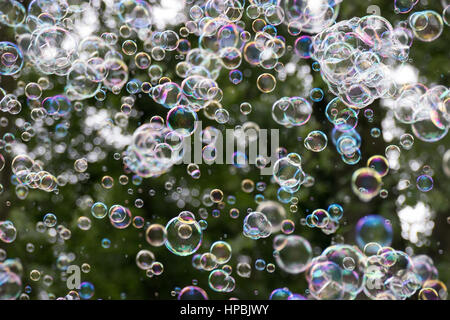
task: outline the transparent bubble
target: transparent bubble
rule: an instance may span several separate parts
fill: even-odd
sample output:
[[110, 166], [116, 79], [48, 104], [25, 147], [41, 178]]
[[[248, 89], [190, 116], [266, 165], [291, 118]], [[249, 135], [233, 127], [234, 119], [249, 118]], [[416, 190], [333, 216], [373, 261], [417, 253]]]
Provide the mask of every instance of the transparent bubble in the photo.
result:
[[102, 202], [97, 202], [93, 204], [91, 208], [91, 213], [95, 218], [100, 219], [104, 218], [108, 214], [108, 210], [106, 205]]
[[57, 222], [57, 217], [52, 213], [48, 213], [44, 216], [43, 221], [44, 225], [48, 228], [50, 228], [56, 226]]
[[388, 246], [391, 244], [393, 237], [393, 230], [391, 225], [384, 217], [377, 215], [369, 215], [360, 219], [356, 225], [356, 241], [358, 245], [361, 249], [365, 247], [367, 243], [377, 243], [381, 246]]
[[389, 164], [388, 160], [384, 157], [380, 155], [377, 155], [370, 157], [367, 162], [367, 167], [372, 169], [376, 171], [380, 177], [382, 177], [386, 176], [389, 170]]
[[208, 296], [206, 292], [202, 289], [198, 287], [194, 286], [189, 286], [180, 290], [178, 294], [178, 300], [208, 300]]
[[268, 93], [272, 92], [275, 88], [276, 86], [276, 82], [277, 82], [274, 76], [268, 73], [262, 73], [257, 79], [257, 86], [260, 91], [264, 93]]
[[74, 163], [74, 169], [78, 172], [84, 172], [86, 171], [88, 167], [88, 163], [86, 159], [82, 158], [83, 159], [77, 159]]
[[441, 16], [437, 12], [430, 10], [415, 12], [409, 17], [409, 24], [416, 38], [422, 41], [429, 42], [436, 40], [440, 36], [443, 31], [443, 21]]
[[414, 138], [412, 135], [408, 134], [403, 134], [400, 138], [400, 145], [406, 150], [410, 150], [412, 147], [414, 143]]

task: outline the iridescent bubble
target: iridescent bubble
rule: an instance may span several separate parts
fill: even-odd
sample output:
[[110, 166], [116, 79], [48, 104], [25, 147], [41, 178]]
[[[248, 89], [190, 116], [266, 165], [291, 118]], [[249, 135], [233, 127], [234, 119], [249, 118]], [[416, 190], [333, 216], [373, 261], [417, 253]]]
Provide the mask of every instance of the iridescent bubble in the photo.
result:
[[394, 9], [396, 13], [399, 13], [404, 14], [410, 12], [413, 8], [418, 2], [418, 0], [395, 0], [394, 5]]
[[208, 282], [211, 289], [218, 292], [231, 292], [234, 288], [235, 284], [234, 282], [234, 278], [230, 276], [224, 271], [220, 269], [218, 269], [211, 272], [208, 278]]
[[339, 220], [342, 218], [344, 211], [341, 205], [337, 204], [332, 204], [328, 207], [327, 211], [329, 214], [331, 219], [338, 221]]
[[78, 172], [84, 172], [86, 171], [88, 167], [88, 163], [86, 159], [82, 158], [81, 159], [77, 159], [74, 163], [74, 169]]
[[150, 268], [152, 264], [155, 260], [155, 256], [154, 255], [151, 251], [147, 250], [141, 250], [137, 253], [136, 258], [136, 263], [139, 268], [143, 270], [146, 270]]
[[222, 201], [223, 199], [223, 192], [219, 189], [212, 189], [210, 193], [210, 198], [212, 202], [218, 203]]
[[242, 102], [240, 106], [240, 110], [242, 114], [246, 115], [250, 114], [252, 110], [252, 106], [251, 104], [247, 102]]
[[93, 204], [91, 208], [91, 213], [95, 218], [100, 219], [104, 218], [107, 215], [108, 211], [107, 206], [102, 202], [97, 202]]
[[288, 235], [294, 232], [295, 228], [295, 224], [292, 220], [288, 219], [282, 221], [281, 231], [285, 234]]
[[441, 16], [437, 12], [430, 10], [416, 12], [410, 15], [409, 20], [409, 24], [416, 38], [422, 41], [429, 42], [436, 40], [443, 32], [443, 21]]
[[311, 131], [307, 136], [304, 141], [304, 146], [309, 150], [315, 152], [320, 152], [324, 150], [326, 148], [328, 141], [326, 134], [321, 131]]
[[222, 241], [217, 241], [211, 245], [210, 252], [212, 254], [215, 256], [215, 261], [219, 264], [224, 264], [228, 262], [231, 258], [232, 253], [232, 249], [230, 245], [226, 242]]
[[440, 300], [439, 298], [439, 294], [432, 288], [422, 288], [419, 293], [418, 296], [419, 300]]
[[308, 266], [312, 258], [312, 249], [308, 241], [302, 237], [295, 235], [291, 235], [287, 236], [283, 235], [278, 235], [274, 238], [273, 247], [275, 251], [274, 255], [278, 266], [284, 271], [291, 274], [297, 274], [303, 272]]
[[297, 126], [301, 126], [307, 123], [311, 116], [313, 110], [311, 105], [308, 101], [303, 98], [299, 97], [283, 97], [275, 102], [272, 107], [272, 118], [278, 123], [286, 127]]
[[310, 97], [314, 102], [318, 102], [322, 100], [324, 96], [323, 90], [319, 88], [312, 88], [310, 92]]
[[[448, 294], [447, 286], [441, 281], [440, 280], [436, 280], [432, 279], [434, 280], [428, 280], [423, 283], [422, 287], [424, 288], [433, 289], [438, 295], [436, 300], [447, 300]], [[431, 297], [435, 298], [435, 294], [431, 294]], [[426, 296], [430, 297], [430, 294]]]
[[400, 138], [400, 145], [406, 150], [410, 150], [412, 147], [414, 143], [414, 137], [410, 134], [404, 133]]
[[288, 189], [294, 188], [299, 186], [303, 182], [305, 175], [301, 167], [301, 158], [297, 153], [292, 153], [287, 156], [280, 159], [274, 164], [273, 171], [273, 176], [276, 182], [282, 187]]
[[90, 219], [88, 217], [82, 216], [80, 217], [79, 217], [77, 221], [77, 225], [81, 230], [85, 230], [85, 231], [90, 229], [92, 224]]
[[273, 290], [269, 297], [269, 300], [290, 300], [290, 299], [292, 296], [293, 295], [291, 291], [286, 288], [281, 288]]
[[57, 217], [52, 213], [48, 213], [44, 216], [43, 221], [44, 225], [48, 228], [50, 228], [56, 226], [57, 222]]
[[346, 132], [350, 131], [356, 127], [358, 123], [358, 115], [356, 109], [348, 106], [342, 102], [339, 98], [335, 98], [329, 102], [326, 108], [325, 113], [328, 120], [334, 125], [336, 129], [342, 132]]
[[381, 178], [377, 171], [373, 169], [369, 168], [362, 168], [355, 171], [352, 176], [352, 189], [355, 194], [363, 201], [369, 201], [378, 194], [382, 184]]
[[256, 240], [262, 238], [267, 238], [271, 233], [272, 225], [268, 219], [263, 213], [254, 211], [248, 214], [245, 218], [243, 224], [243, 234], [247, 237]]
[[268, 73], [262, 73], [257, 79], [257, 86], [260, 91], [264, 93], [269, 93], [273, 91], [275, 89], [276, 85], [276, 80], [274, 76]]
[[450, 26], [450, 4], [447, 3], [447, 4], [444, 8], [442, 15], [443, 20], [446, 25], [449, 26]]
[[149, 55], [145, 52], [140, 52], [135, 55], [134, 59], [136, 66], [140, 69], [147, 69], [151, 64], [151, 59]]
[[183, 211], [176, 217], [170, 220], [166, 225], [167, 239], [165, 243], [166, 247], [173, 253], [180, 256], [185, 256], [190, 255], [196, 252], [200, 246], [202, 241], [202, 236], [203, 236], [201, 228], [199, 224], [192, 213], [188, 211]]
[[305, 59], [309, 59], [311, 56], [310, 50], [311, 51], [312, 40], [311, 36], [305, 36], [298, 37], [294, 44], [294, 48], [295, 52], [300, 58]]
[[198, 118], [196, 112], [189, 107], [185, 106], [178, 106], [173, 108], [168, 112], [166, 121], [169, 129], [175, 131], [179, 134], [184, 137], [192, 135], [195, 130], [197, 126], [197, 122]]
[[243, 78], [242, 72], [239, 70], [231, 70], [229, 73], [229, 78], [230, 82], [236, 85], [242, 82]]
[[18, 73], [22, 69], [23, 63], [23, 58], [22, 53], [18, 47], [14, 44], [3, 40], [0, 44], [0, 75], [13, 75]]
[[127, 55], [133, 55], [136, 53], [137, 49], [137, 45], [135, 41], [131, 40], [125, 40], [122, 44], [122, 51]]
[[177, 299], [180, 300], [208, 300], [208, 296], [206, 292], [201, 288], [196, 286], [189, 286], [182, 288], [178, 295]]
[[319, 228], [323, 228], [327, 226], [330, 221], [330, 217], [328, 212], [326, 210], [322, 209], [317, 209], [313, 211], [311, 215], [311, 221], [314, 226]]
[[11, 27], [15, 27], [20, 25], [24, 22], [27, 15], [25, 7], [19, 2], [14, 0], [7, 0], [2, 2], [0, 5], [0, 23], [4, 24]]
[[42, 89], [39, 84], [31, 82], [27, 84], [25, 88], [25, 94], [27, 97], [27, 98], [32, 100], [36, 100], [40, 98], [42, 94]]
[[389, 170], [389, 164], [388, 160], [384, 157], [380, 155], [376, 155], [371, 157], [370, 157], [367, 162], [367, 167], [372, 169], [376, 171], [379, 175], [381, 177], [382, 177], [386, 176]]
[[17, 235], [17, 231], [14, 225], [11, 221], [7, 220], [5, 221], [0, 221], [0, 240], [1, 240], [6, 243], [11, 243], [15, 240]]

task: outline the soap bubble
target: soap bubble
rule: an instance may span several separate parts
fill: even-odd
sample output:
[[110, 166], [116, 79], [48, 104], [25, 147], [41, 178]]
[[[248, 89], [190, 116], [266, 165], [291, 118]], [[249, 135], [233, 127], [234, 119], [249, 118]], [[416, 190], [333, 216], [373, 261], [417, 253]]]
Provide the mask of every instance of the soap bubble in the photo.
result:
[[165, 227], [167, 234], [167, 239], [165, 242], [167, 249], [176, 255], [183, 256], [191, 255], [197, 251], [201, 245], [203, 234], [200, 226], [191, 212], [187, 211], [183, 211], [176, 217], [170, 220]]
[[79, 292], [80, 298], [85, 299], [89, 299], [93, 297], [95, 290], [94, 286], [92, 283], [88, 282], [84, 282], [80, 284], [80, 288]]
[[181, 290], [178, 294], [177, 300], [208, 300], [208, 296], [206, 292], [201, 288], [196, 286], [188, 286], [181, 289]]
[[301, 126], [307, 123], [311, 116], [313, 110], [311, 105], [308, 101], [303, 98], [299, 97], [283, 97], [275, 102], [272, 107], [272, 118], [278, 123], [286, 127], [297, 126]]
[[309, 150], [315, 152], [319, 152], [323, 151], [326, 147], [328, 142], [328, 139], [326, 135], [321, 131], [311, 131], [305, 139], [304, 142], [304, 146]]
[[369, 201], [373, 198], [378, 194], [382, 184], [380, 175], [374, 169], [368, 168], [362, 168], [355, 171], [352, 176], [352, 189], [355, 194], [363, 201]]
[[49, 228], [56, 226], [57, 222], [57, 217], [52, 213], [48, 213], [44, 216], [43, 221], [45, 226]]
[[211, 272], [208, 278], [208, 282], [211, 289], [217, 292], [229, 292], [233, 291], [235, 286], [235, 282], [234, 278], [228, 275], [225, 271], [218, 269]]
[[420, 176], [419, 176], [416, 181], [417, 188], [421, 191], [423, 192], [427, 192], [433, 189], [433, 180], [431, 176], [425, 174]]
[[150, 268], [152, 264], [155, 260], [155, 256], [154, 255], [151, 251], [147, 250], [141, 250], [137, 253], [136, 258], [136, 263], [139, 268], [143, 270], [146, 270]]
[[11, 221], [7, 220], [5, 221], [0, 221], [0, 240], [1, 240], [6, 243], [10, 243], [14, 242], [17, 236], [17, 231], [14, 225]]
[[272, 92], [275, 88], [276, 84], [276, 80], [274, 76], [268, 73], [263, 73], [258, 77], [257, 82], [257, 86], [260, 91], [264, 93], [268, 93]]
[[275, 251], [275, 259], [279, 267], [284, 271], [291, 274], [297, 274], [303, 272], [307, 267], [312, 258], [312, 249], [308, 241], [302, 237], [295, 235], [291, 235], [287, 236], [283, 235], [277, 235], [274, 239], [273, 243], [273, 247]]
[[273, 233], [277, 232], [281, 230], [282, 224], [286, 217], [286, 211], [282, 205], [277, 202], [269, 200], [265, 200], [258, 204], [257, 209], [256, 207], [256, 212], [260, 212], [264, 214], [271, 225], [271, 232]]
[[231, 258], [232, 250], [231, 246], [227, 243], [223, 241], [217, 241], [211, 245], [210, 251], [215, 257], [216, 262], [219, 264], [224, 264], [228, 262]]
[[393, 232], [391, 224], [387, 220], [381, 216], [377, 215], [369, 215], [360, 219], [356, 225], [356, 241], [358, 245], [361, 249], [368, 243], [375, 242], [382, 246], [388, 246], [391, 244], [393, 236]]
[[389, 170], [389, 164], [388, 160], [384, 157], [380, 155], [377, 155], [370, 157], [367, 162], [367, 167], [372, 169], [376, 171], [380, 177], [382, 177], [386, 176]]
[[167, 238], [167, 233], [165, 227], [159, 224], [151, 224], [146, 230], [145, 235], [146, 241], [151, 245], [157, 247], [164, 245]]
[[196, 122], [198, 119], [198, 117], [194, 110], [189, 107], [183, 106], [173, 107], [168, 113], [167, 116], [167, 124], [168, 128], [178, 133], [183, 137], [192, 135], [195, 130], [197, 125]]
[[104, 203], [100, 202], [97, 202], [93, 204], [91, 208], [91, 213], [95, 218], [100, 219], [104, 218], [108, 213], [108, 211], [107, 207]]

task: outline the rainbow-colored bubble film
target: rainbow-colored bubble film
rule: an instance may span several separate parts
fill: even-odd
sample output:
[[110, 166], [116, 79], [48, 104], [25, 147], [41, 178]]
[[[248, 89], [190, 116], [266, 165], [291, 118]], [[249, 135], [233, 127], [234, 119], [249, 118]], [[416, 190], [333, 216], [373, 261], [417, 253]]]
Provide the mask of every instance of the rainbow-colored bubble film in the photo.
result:
[[450, 96], [449, 86], [450, 0], [0, 0], [0, 300], [447, 300], [450, 281]]

